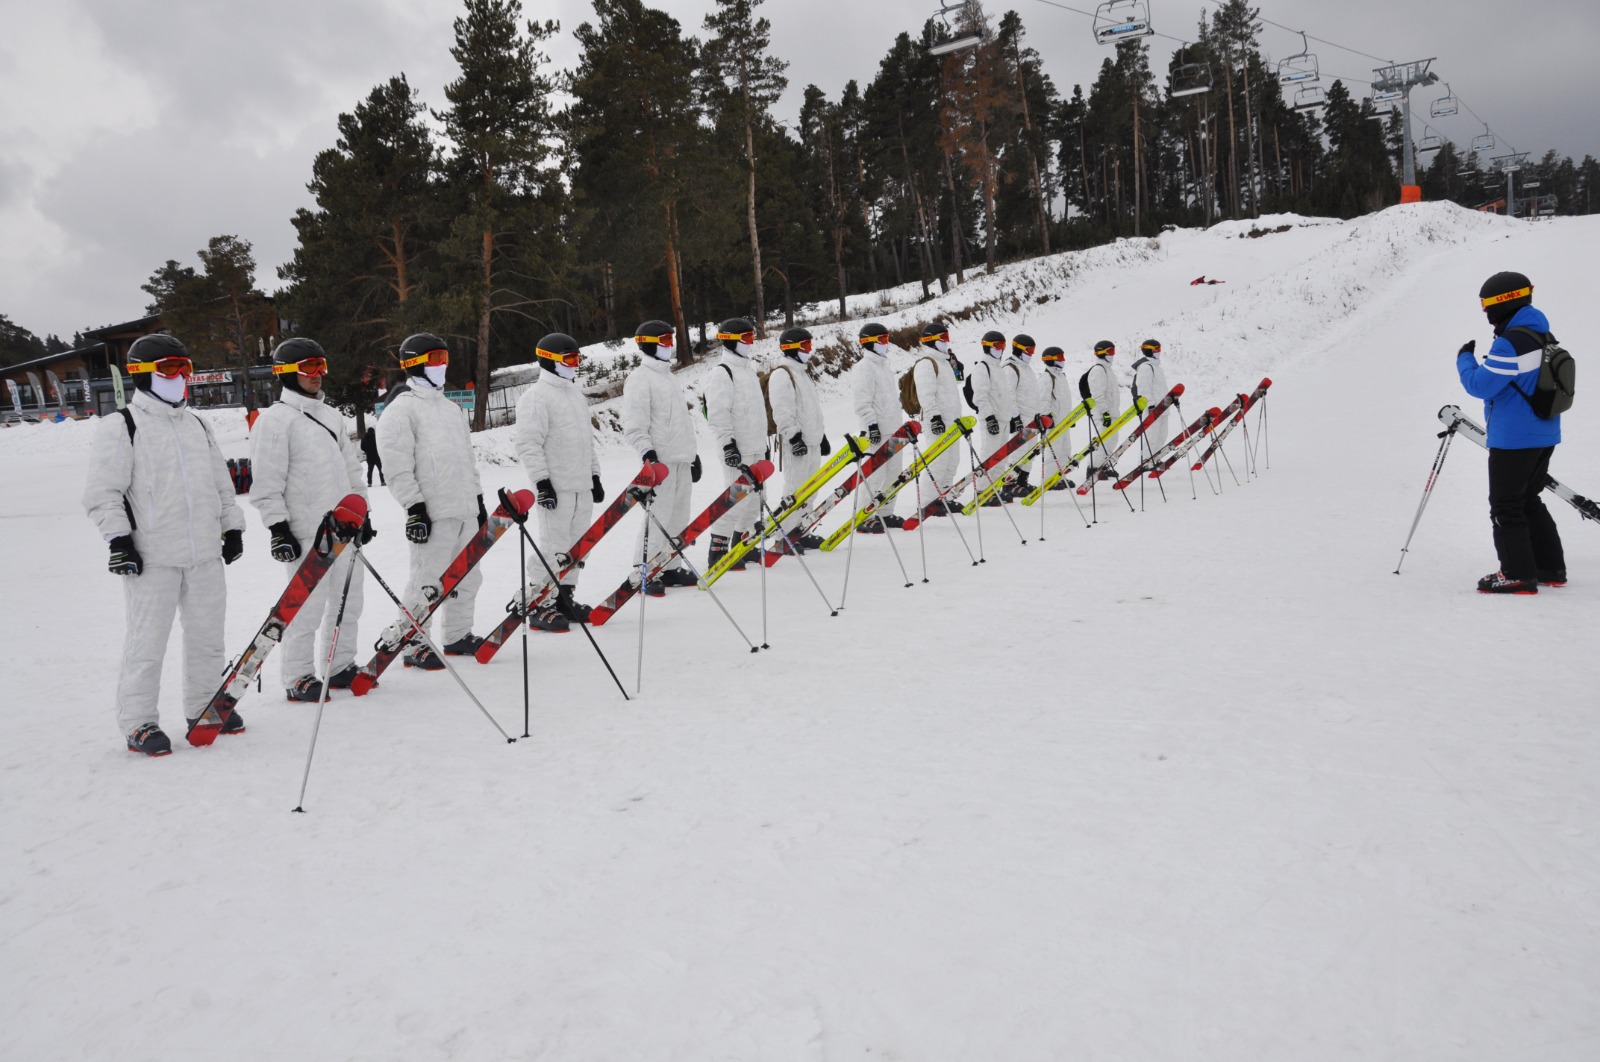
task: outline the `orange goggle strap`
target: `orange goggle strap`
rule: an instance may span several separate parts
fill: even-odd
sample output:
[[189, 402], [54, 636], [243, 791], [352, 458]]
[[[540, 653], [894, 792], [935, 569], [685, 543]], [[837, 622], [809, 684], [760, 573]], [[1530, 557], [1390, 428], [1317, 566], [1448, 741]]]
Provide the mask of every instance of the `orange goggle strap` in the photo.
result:
[[981, 344], [984, 349], [992, 349], [999, 348], [1003, 349], [1006, 345], [1005, 341], [998, 342], [987, 340], [982, 340]]
[[273, 365], [273, 375], [295, 374], [311, 376], [322, 376], [327, 374], [327, 362], [325, 358], [308, 358], [298, 362]]
[[752, 337], [748, 341], [753, 343], [754, 339], [754, 332], [729, 333], [719, 331], [715, 337], [720, 341], [748, 342], [743, 338], [747, 336]]
[[1157, 353], [1161, 352], [1162, 349], [1160, 343], [1154, 344], [1145, 344], [1141, 346], [1141, 350], [1146, 352]]
[[542, 348], [536, 348], [536, 355], [547, 360], [560, 363], [570, 367], [577, 368], [582, 362], [583, 356], [580, 352], [558, 353], [549, 351]]
[[[126, 371], [130, 374], [153, 373], [165, 376], [188, 375], [192, 373], [193, 364], [191, 359], [178, 357], [168, 357], [153, 361], [145, 362], [132, 362], [127, 364]], [[176, 372], [164, 373], [159, 370], [161, 365], [178, 364], [182, 366]]]
[[1027, 355], [1032, 356], [1036, 350], [1036, 346], [1021, 345], [1013, 343], [1011, 348], [1015, 351], [1024, 351]]
[[923, 344], [927, 344], [937, 340], [943, 340], [949, 343], [950, 337], [948, 331], [934, 334], [924, 335], [919, 338], [919, 343]]
[[859, 344], [863, 345], [867, 345], [879, 343], [885, 343], [889, 340], [888, 332], [878, 335], [861, 336], [858, 340]]
[[425, 363], [431, 365], [448, 365], [449, 355], [448, 349], [439, 349], [425, 352], [408, 359], [403, 359], [400, 363], [402, 368], [408, 369]]
[[813, 342], [810, 338], [785, 344], [780, 343], [780, 350], [804, 350], [809, 351]]
[[640, 344], [648, 343], [665, 346], [672, 346], [674, 342], [674, 334], [671, 332], [666, 332], [659, 336], [637, 335], [633, 337], [635, 342]]
[[1064, 362], [1065, 358], [1064, 352], [1055, 354], [1046, 353], [1041, 356], [1041, 360], [1045, 362]]
[[1481, 305], [1484, 310], [1494, 306], [1506, 302], [1525, 297], [1530, 297], [1533, 289], [1531, 285], [1526, 287], [1502, 294], [1481, 299]]

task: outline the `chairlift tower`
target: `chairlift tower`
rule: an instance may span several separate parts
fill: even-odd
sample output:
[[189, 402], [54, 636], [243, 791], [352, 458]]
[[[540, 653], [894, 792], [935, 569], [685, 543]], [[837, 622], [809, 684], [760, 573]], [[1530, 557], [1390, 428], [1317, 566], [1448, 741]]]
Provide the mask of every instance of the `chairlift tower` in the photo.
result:
[[1430, 85], [1439, 82], [1439, 77], [1427, 70], [1434, 58], [1411, 61], [1375, 69], [1372, 87], [1375, 99], [1398, 99], [1401, 108], [1403, 137], [1402, 164], [1402, 189], [1401, 202], [1420, 202], [1420, 188], [1416, 185], [1415, 158], [1410, 132], [1410, 116], [1409, 93], [1413, 87]]
[[1528, 157], [1528, 152], [1522, 152], [1493, 157], [1490, 161], [1492, 170], [1506, 174], [1506, 205], [1508, 217], [1515, 217], [1514, 176], [1522, 167]]

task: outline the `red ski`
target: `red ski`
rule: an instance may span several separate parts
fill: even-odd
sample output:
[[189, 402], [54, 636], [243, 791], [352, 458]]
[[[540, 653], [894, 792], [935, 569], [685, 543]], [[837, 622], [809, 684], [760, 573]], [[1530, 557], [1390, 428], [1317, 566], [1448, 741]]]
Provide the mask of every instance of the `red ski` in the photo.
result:
[[1200, 470], [1206, 462], [1220, 447], [1230, 432], [1241, 422], [1252, 407], [1264, 397], [1273, 382], [1268, 378], [1264, 378], [1253, 393], [1247, 396], [1242, 394], [1238, 396], [1223, 413], [1223, 418], [1228, 418], [1230, 411], [1236, 410], [1231, 419], [1214, 432], [1211, 444], [1191, 468], [1195, 471]]
[[1175, 407], [1184, 391], [1184, 384], [1178, 383], [1161, 400], [1148, 408], [1139, 423], [1114, 451], [1105, 457], [1102, 467], [1091, 472], [1076, 490], [1080, 496], [1087, 495], [1098, 480], [1110, 479], [1117, 460], [1170, 408]]
[[569, 574], [623, 517], [629, 509], [641, 501], [657, 485], [668, 477], [667, 465], [657, 463], [644, 466], [636, 476], [601, 513], [599, 517], [568, 551], [550, 558], [554, 565], [558, 565], [556, 583], [547, 579], [526, 586], [506, 606], [507, 615], [484, 640], [474, 654], [480, 663], [488, 663], [534, 609], [538, 608], [554, 591], [560, 580]]
[[[968, 485], [977, 483], [977, 473], [969, 472], [946, 486], [936, 497], [911, 517], [905, 520], [902, 526], [903, 531], [913, 531], [922, 522], [946, 505], [945, 498], [958, 498]], [[1030, 424], [1014, 435], [979, 465], [978, 472], [991, 472], [1009, 457], [1039, 434], [1038, 424]], [[970, 440], [972, 432], [966, 432]]]
[[1182, 452], [1194, 444], [1190, 441], [1208, 432], [1222, 415], [1220, 408], [1212, 407], [1132, 471], [1119, 479], [1113, 486], [1115, 490], [1124, 490], [1142, 475], [1148, 475], [1151, 479], [1158, 478], [1165, 469], [1178, 459]]
[[[466, 575], [479, 563], [493, 545], [509, 530], [524, 518], [535, 502], [534, 492], [524, 489], [509, 495], [516, 513], [508, 512], [504, 501], [491, 513], [488, 523], [480, 529], [440, 576], [440, 594], [428, 603], [423, 613], [416, 618], [425, 628], [432, 616]], [[377, 654], [357, 673], [349, 689], [355, 696], [363, 696], [378, 684], [379, 677], [400, 655], [416, 634], [411, 629], [392, 644], [380, 638], [375, 647]]]
[[[748, 467], [757, 481], [753, 484], [743, 475], [732, 484], [674, 538], [675, 545], [657, 551], [647, 564], [646, 580], [656, 579], [672, 558], [692, 544], [717, 520], [754, 493], [772, 474], [774, 467], [770, 461], [761, 460]], [[611, 596], [591, 609], [589, 619], [590, 626], [601, 626], [638, 593], [639, 587], [633, 583], [630, 575]]]
[[235, 659], [221, 685], [199, 717], [189, 724], [186, 737], [191, 745], [202, 747], [213, 743], [245, 690], [256, 678], [270, 653], [338, 557], [359, 533], [367, 517], [367, 504], [359, 495], [351, 494], [342, 499], [332, 511], [325, 515], [315, 535], [310, 552], [306, 554], [266, 619], [244, 651]]

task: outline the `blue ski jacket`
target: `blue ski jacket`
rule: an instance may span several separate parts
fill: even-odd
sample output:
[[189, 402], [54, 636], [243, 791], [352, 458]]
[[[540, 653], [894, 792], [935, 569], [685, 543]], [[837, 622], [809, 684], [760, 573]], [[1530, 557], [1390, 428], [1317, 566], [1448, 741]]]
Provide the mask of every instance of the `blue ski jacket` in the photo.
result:
[[1457, 370], [1467, 394], [1484, 400], [1488, 447], [1498, 449], [1531, 449], [1557, 445], [1561, 441], [1559, 416], [1547, 419], [1538, 416], [1525, 396], [1533, 393], [1537, 385], [1542, 357], [1542, 343], [1533, 336], [1523, 332], [1511, 333], [1512, 328], [1526, 327], [1542, 334], [1549, 331], [1547, 317], [1535, 307], [1526, 306], [1516, 312], [1499, 332], [1482, 363], [1466, 351], [1458, 354]]

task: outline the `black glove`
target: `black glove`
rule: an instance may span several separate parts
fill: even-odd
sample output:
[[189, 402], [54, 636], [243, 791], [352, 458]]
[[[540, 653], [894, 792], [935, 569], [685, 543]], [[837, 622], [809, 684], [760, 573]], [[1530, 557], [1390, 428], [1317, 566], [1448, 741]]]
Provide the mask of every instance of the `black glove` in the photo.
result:
[[1009, 421], [1008, 430], [1013, 434], [1022, 430], [1022, 418], [1019, 416], [1013, 416]]
[[480, 528], [487, 527], [489, 516], [482, 494], [477, 496], [478, 514], [478, 521]]
[[553, 483], [548, 479], [541, 479], [536, 484], [537, 504], [548, 510], [554, 510], [557, 506], [557, 501], [554, 490]]
[[268, 530], [271, 534], [270, 551], [273, 559], [282, 562], [291, 562], [301, 558], [302, 548], [296, 537], [292, 533], [288, 522], [279, 522], [269, 526]]
[[243, 554], [243, 535], [242, 530], [226, 530], [222, 536], [222, 558], [225, 564], [231, 564]]
[[692, 484], [700, 481], [703, 471], [701, 460], [697, 455], [693, 460], [690, 467], [690, 475]]
[[828, 438], [824, 435], [821, 440], [819, 448], [820, 454], [825, 457], [831, 455], [832, 448]]
[[370, 521], [370, 515], [364, 521], [360, 533], [359, 543], [364, 546], [370, 542], [377, 534]]
[[600, 476], [597, 474], [592, 476], [592, 499], [595, 504], [603, 502], [605, 495]]
[[1108, 428], [1112, 425], [1114, 418], [1109, 412], [1102, 414], [1102, 424], [1104, 428]]
[[1469, 340], [1459, 350], [1458, 354], [1475, 355], [1475, 340]]
[[657, 463], [659, 459], [657, 453], [654, 449], [649, 449], [642, 454], [642, 463], [645, 465], [651, 465]]
[[110, 555], [107, 569], [113, 574], [121, 576], [130, 575], [138, 575], [142, 573], [142, 558], [135, 547], [131, 533], [112, 538], [109, 543]]
[[879, 424], [875, 423], [868, 424], [866, 433], [871, 443], [881, 443], [882, 435]]
[[941, 435], [945, 432], [947, 427], [942, 417], [936, 414], [931, 417], [931, 427], [933, 432], [936, 436]]
[[736, 468], [740, 465], [740, 452], [737, 443], [731, 440], [723, 447], [724, 458], [724, 462], [727, 467]]
[[802, 433], [798, 432], [789, 438], [789, 447], [791, 455], [798, 457], [804, 456], [810, 451], [804, 440]]
[[985, 421], [987, 433], [991, 435], [998, 435], [1000, 430], [998, 419], [995, 415], [991, 414], [986, 416]]
[[425, 503], [419, 502], [407, 508], [406, 536], [409, 542], [420, 544], [428, 542], [431, 532], [432, 522]]

